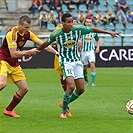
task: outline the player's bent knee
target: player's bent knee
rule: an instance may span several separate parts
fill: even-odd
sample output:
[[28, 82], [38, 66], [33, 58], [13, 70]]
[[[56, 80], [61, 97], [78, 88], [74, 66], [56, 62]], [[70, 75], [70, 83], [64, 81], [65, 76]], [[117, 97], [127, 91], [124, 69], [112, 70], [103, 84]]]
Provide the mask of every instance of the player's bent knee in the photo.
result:
[[81, 89], [82, 94], [85, 90], [84, 87], [83, 89]]
[[83, 92], [84, 94], [85, 89], [83, 88], [79, 88], [81, 89], [76, 89], [77, 92], [80, 96]]
[[28, 88], [26, 88], [25, 90], [26, 94], [28, 92]]
[[80, 91], [81, 95], [85, 90], [84, 88], [81, 88]]
[[24, 95], [28, 92], [28, 88], [25, 88], [22, 90]]
[[75, 86], [73, 85], [75, 84], [69, 84], [68, 87], [69, 89], [73, 90]]

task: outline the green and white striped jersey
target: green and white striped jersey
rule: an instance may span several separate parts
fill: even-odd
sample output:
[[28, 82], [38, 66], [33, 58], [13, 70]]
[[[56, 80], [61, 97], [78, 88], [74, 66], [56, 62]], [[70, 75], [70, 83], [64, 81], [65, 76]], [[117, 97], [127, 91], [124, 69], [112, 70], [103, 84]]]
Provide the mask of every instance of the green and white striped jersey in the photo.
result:
[[83, 35], [82, 36], [82, 43], [83, 47], [82, 50], [83, 52], [88, 51], [95, 50], [95, 41], [98, 41], [99, 39], [98, 35], [96, 34], [98, 33], [94, 33], [90, 32], [89, 34]]
[[90, 33], [92, 30], [92, 28], [81, 25], [75, 25], [71, 28], [73, 29], [68, 33], [65, 33], [63, 30], [63, 28], [60, 28], [52, 32], [48, 39], [46, 41], [49, 45], [53, 42], [55, 41], [57, 42], [57, 46], [59, 54], [59, 58], [62, 63], [67, 62], [72, 62], [79, 61], [80, 59], [80, 57], [78, 53], [78, 41], [81, 37], [82, 35]]

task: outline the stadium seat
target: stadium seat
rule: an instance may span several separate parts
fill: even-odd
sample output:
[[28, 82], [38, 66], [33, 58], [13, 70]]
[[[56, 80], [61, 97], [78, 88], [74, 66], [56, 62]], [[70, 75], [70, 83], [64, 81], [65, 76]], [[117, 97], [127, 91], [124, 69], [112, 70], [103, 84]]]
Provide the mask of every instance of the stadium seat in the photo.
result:
[[47, 29], [50, 31], [53, 31], [55, 27], [56, 26], [52, 23], [48, 23], [47, 25]]
[[77, 6], [75, 4], [71, 4], [70, 7], [73, 11], [78, 11]]
[[105, 11], [106, 13], [107, 9], [106, 6], [102, 5], [98, 5], [98, 10], [101, 11]]
[[123, 39], [124, 43], [132, 43], [133, 45], [133, 37], [131, 36], [125, 36]]
[[100, 0], [100, 4], [106, 6], [107, 6], [107, 4], [106, 0]]
[[104, 25], [99, 23], [97, 23], [96, 26], [98, 28], [105, 29]]
[[125, 34], [133, 34], [133, 29], [125, 29]]
[[115, 12], [118, 10], [116, 3], [114, 2], [113, 2], [114, 0], [110, 0], [107, 2], [113, 1], [112, 2], [114, 3], [108, 4], [107, 6], [107, 10], [111, 10]]
[[0, 45], [1, 45], [5, 36], [7, 32], [7, 30], [1, 30], [0, 35], [3, 36], [1, 40], [0, 38]]
[[125, 36], [124, 39], [125, 42], [133, 42], [133, 37], [131, 36]]
[[113, 12], [114, 6], [112, 5], [108, 5], [107, 8], [107, 10], [112, 10]]
[[121, 37], [117, 37], [113, 39], [115, 40], [114, 41], [117, 43], [121, 43], [122, 41]]
[[123, 35], [125, 31], [125, 28], [123, 24], [121, 23], [116, 23], [115, 27], [115, 31], [118, 32], [122, 33]]
[[58, 14], [56, 10], [54, 10], [54, 14], [56, 17], [57, 18], [58, 18]]
[[77, 11], [73, 10], [72, 12], [72, 16], [73, 14], [76, 18], [78, 14], [77, 15]]
[[108, 0], [108, 5], [115, 6], [116, 6], [116, 2], [113, 0]]
[[124, 42], [123, 46], [133, 46], [133, 43], [128, 42]]
[[115, 29], [115, 32], [121, 32], [119, 33], [124, 34], [125, 32], [125, 28], [124, 30], [120, 29]]
[[113, 38], [114, 37], [109, 36], [105, 36], [104, 39], [105, 42], [109, 42], [112, 43], [114, 41]]
[[102, 15], [105, 17], [106, 17], [107, 11], [102, 11]]
[[97, 11], [93, 9], [92, 12], [93, 16], [96, 16], [97, 12]]
[[8, 30], [1, 30], [0, 35], [5, 35], [7, 31]]
[[87, 12], [88, 11], [86, 5], [85, 4], [81, 4], [80, 6], [79, 4], [79, 11]]
[[126, 1], [128, 5], [132, 5], [133, 4], [133, 0], [128, 0]]
[[113, 43], [108, 42], [104, 42], [104, 46], [113, 46]]
[[40, 11], [39, 14], [40, 15], [42, 15], [44, 11]]
[[44, 4], [43, 7], [44, 8], [47, 10], [48, 13], [50, 10], [48, 6], [49, 5]]
[[69, 11], [67, 7], [68, 6], [64, 4], [61, 5], [62, 7], [63, 14], [65, 12], [68, 12]]
[[114, 41], [113, 37], [109, 36], [105, 36], [104, 39], [104, 45], [107, 46], [108, 44], [113, 45]]
[[[97, 7], [95, 5], [93, 9], [90, 9], [90, 10], [92, 10], [92, 12], [94, 12], [97, 13], [98, 12]], [[88, 10], [89, 10], [89, 9]]]
[[121, 23], [116, 23], [116, 27], [115, 25], [116, 29], [123, 30], [125, 29], [124, 25]]
[[122, 43], [120, 42], [114, 42], [114, 46], [122, 46]]
[[127, 23], [126, 25], [126, 29], [132, 29], [133, 31], [133, 24], [131, 23]]
[[95, 25], [93, 23], [91, 27], [95, 27]]
[[107, 23], [106, 28], [107, 30], [111, 30], [114, 31], [115, 29], [114, 25], [108, 24]]

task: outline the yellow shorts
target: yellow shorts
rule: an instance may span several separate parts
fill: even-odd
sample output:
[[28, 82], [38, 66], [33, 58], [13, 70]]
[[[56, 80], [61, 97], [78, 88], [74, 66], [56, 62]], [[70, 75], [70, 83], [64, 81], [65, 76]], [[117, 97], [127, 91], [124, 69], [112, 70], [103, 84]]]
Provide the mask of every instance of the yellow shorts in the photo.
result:
[[1, 60], [0, 63], [0, 76], [6, 76], [9, 82], [12, 83], [13, 83], [20, 80], [25, 80], [26, 78], [23, 72], [21, 67], [20, 66], [14, 67], [13, 67], [10, 65], [5, 61]]
[[62, 71], [59, 64], [59, 58], [56, 54], [55, 56], [54, 61], [54, 69], [56, 72], [61, 74], [62, 76]]

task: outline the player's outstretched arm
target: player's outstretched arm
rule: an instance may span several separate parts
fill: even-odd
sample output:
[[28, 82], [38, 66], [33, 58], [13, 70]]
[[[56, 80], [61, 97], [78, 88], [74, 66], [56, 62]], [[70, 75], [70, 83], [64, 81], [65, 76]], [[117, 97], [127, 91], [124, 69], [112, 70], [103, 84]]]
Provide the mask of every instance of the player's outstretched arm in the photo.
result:
[[92, 32], [99, 33], [109, 34], [114, 37], [120, 36], [120, 32], [112, 32], [105, 30], [99, 29], [101, 28], [94, 28], [96, 27], [92, 28]]
[[43, 49], [45, 50], [56, 55], [58, 55], [58, 53], [53, 47], [49, 45], [50, 46], [48, 46], [45, 48]]
[[[43, 49], [45, 50], [56, 55], [58, 55], [58, 53], [52, 46], [49, 45]], [[39, 48], [40, 45], [45, 45], [43, 43], [45, 42], [41, 40], [37, 43], [36, 43], [38, 46], [37, 50], [38, 48], [39, 50], [42, 49], [41, 47]]]
[[20, 58], [27, 55], [31, 55], [29, 56], [35, 55], [40, 51], [35, 48], [28, 50], [19, 51], [15, 48], [11, 48], [9, 49], [11, 57], [14, 58]]
[[48, 45], [48, 43], [46, 42], [44, 42], [38, 46], [37, 49], [37, 50], [41, 50], [47, 47]]

